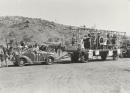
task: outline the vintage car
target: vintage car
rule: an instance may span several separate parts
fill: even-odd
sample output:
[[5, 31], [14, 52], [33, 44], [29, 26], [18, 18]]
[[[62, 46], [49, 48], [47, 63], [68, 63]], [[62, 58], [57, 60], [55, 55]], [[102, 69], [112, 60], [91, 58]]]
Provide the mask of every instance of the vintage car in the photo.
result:
[[28, 50], [20, 51], [15, 51], [14, 55], [13, 60], [14, 65], [20, 66], [24, 66], [26, 64], [43, 63], [43, 62], [46, 63], [48, 65], [49, 65], [53, 64], [55, 59], [54, 55], [55, 54], [50, 52], [44, 51], [39, 50], [35, 51], [32, 49], [26, 49]]

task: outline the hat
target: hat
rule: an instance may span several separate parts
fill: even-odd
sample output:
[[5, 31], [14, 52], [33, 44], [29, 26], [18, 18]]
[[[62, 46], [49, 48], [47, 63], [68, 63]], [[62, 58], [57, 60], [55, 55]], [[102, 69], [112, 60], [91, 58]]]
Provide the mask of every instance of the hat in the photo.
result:
[[91, 34], [88, 34], [88, 37], [91, 37]]

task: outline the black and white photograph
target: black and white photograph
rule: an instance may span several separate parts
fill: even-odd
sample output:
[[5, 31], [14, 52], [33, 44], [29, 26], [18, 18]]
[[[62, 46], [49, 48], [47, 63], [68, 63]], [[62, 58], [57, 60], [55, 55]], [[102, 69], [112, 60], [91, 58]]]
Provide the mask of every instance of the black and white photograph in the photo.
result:
[[0, 93], [130, 93], [130, 0], [0, 0]]

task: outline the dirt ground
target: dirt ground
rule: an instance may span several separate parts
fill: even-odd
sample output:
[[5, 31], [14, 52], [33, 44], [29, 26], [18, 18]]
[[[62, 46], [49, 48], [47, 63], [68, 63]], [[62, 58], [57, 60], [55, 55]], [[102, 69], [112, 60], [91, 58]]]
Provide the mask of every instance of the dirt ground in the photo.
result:
[[10, 65], [10, 67], [0, 68], [0, 93], [130, 93], [130, 59], [120, 59], [117, 61], [109, 61], [111, 60], [103, 61], [98, 61], [86, 63], [73, 63], [65, 62], [57, 63], [53, 65], [32, 65], [21, 67], [15, 67]]

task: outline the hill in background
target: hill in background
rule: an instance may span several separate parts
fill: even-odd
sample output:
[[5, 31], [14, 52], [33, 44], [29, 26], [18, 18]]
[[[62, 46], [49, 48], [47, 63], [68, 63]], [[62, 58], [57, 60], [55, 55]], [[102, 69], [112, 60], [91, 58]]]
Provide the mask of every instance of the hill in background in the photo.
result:
[[[73, 35], [73, 33], [72, 28], [76, 28], [76, 29], [80, 27], [70, 26], [64, 25], [49, 21], [40, 19], [41, 18], [32, 18], [17, 16], [8, 16], [4, 17], [0, 17], [0, 43], [4, 44], [7, 38], [7, 40], [14, 39], [18, 41], [22, 41], [21, 40], [28, 42], [30, 42], [35, 41], [40, 43], [48, 41], [58, 41], [65, 40], [67, 41], [71, 39]], [[87, 29], [92, 30], [94, 29], [87, 28]], [[103, 31], [105, 31], [104, 29]]]
[[23, 17], [17, 16], [7, 16], [5, 17], [0, 17], [0, 38], [1, 44], [3, 41], [4, 43], [6, 39], [11, 39], [13, 38], [17, 40], [18, 41], [24, 40], [25, 41], [29, 41], [29, 42], [31, 41], [42, 42], [55, 40], [56, 41], [60, 39], [66, 38], [67, 40], [70, 36], [71, 30], [70, 31], [70, 26], [64, 26], [66, 25], [59, 24], [45, 20], [34, 18]]

